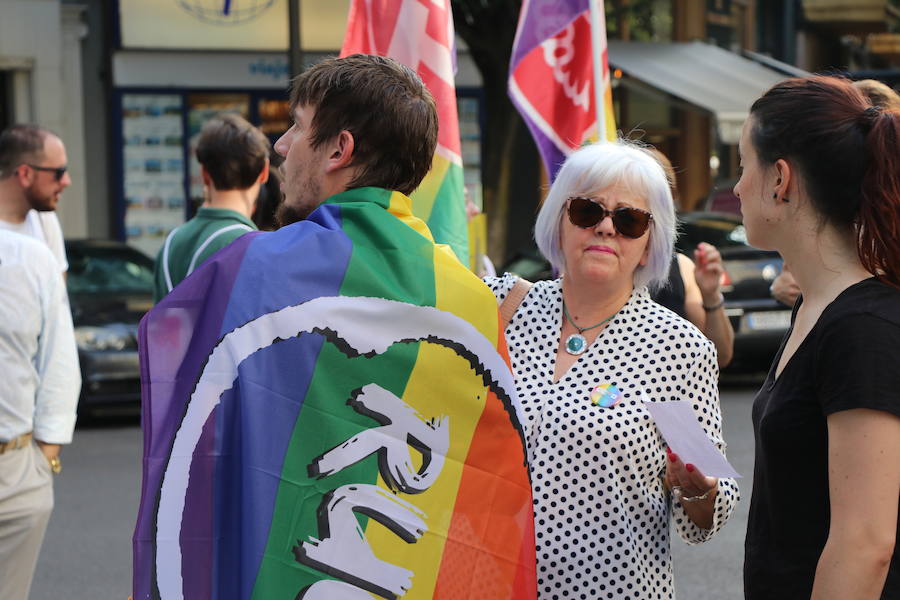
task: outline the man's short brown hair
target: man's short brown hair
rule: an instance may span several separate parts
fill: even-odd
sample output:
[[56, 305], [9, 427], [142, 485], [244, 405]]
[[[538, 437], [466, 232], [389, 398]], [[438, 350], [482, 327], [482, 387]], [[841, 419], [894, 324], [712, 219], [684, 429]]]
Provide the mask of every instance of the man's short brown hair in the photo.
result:
[[199, 162], [208, 172], [217, 191], [249, 189], [256, 181], [263, 169], [269, 156], [270, 142], [263, 133], [239, 115], [231, 113], [217, 115], [203, 126], [197, 144], [196, 155]]
[[370, 55], [357, 54], [342, 58], [330, 58], [312, 67], [293, 80], [290, 101], [292, 114], [297, 106], [313, 108], [314, 114], [310, 128], [310, 137], [313, 148], [317, 148], [344, 130], [351, 132], [354, 140], [353, 165], [360, 167], [357, 175], [348, 188], [374, 186], [409, 194], [417, 187], [431, 167], [437, 141], [438, 121], [434, 99], [417, 74], [411, 69], [391, 59]]
[[43, 158], [44, 147], [46, 137], [53, 134], [48, 130], [31, 124], [18, 124], [0, 132], [0, 179], [5, 179], [13, 174], [14, 170], [22, 164], [40, 162]]

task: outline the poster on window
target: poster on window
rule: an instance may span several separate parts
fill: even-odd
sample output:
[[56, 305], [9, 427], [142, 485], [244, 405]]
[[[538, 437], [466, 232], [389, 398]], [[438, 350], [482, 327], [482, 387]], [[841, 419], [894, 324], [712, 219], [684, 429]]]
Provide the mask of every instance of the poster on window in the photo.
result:
[[182, 119], [182, 96], [175, 94], [123, 94], [122, 99], [122, 111], [124, 202], [124, 228], [127, 243], [152, 257], [156, 255], [170, 231], [185, 221], [184, 178], [185, 174]]

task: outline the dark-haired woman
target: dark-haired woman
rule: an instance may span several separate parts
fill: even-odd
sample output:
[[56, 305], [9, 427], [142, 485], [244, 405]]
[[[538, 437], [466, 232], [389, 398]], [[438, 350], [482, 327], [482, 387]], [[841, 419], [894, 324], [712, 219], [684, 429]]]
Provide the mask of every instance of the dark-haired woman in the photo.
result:
[[745, 549], [745, 597], [754, 600], [840, 599], [869, 600], [900, 598], [900, 560], [896, 549], [900, 487], [900, 113], [870, 106], [862, 94], [847, 81], [829, 77], [816, 77], [779, 83], [754, 103], [739, 144], [744, 172], [736, 187], [750, 244], [779, 251], [790, 265], [803, 293], [795, 308], [793, 322], [753, 407], [756, 453], [754, 484]]

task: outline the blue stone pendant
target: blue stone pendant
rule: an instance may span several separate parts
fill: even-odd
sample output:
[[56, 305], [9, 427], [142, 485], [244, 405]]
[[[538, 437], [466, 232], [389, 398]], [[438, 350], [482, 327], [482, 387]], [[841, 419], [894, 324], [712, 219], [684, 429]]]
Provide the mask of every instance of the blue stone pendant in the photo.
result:
[[587, 342], [584, 336], [578, 333], [569, 336], [566, 341], [565, 346], [566, 351], [571, 355], [579, 355], [583, 353], [587, 347]]

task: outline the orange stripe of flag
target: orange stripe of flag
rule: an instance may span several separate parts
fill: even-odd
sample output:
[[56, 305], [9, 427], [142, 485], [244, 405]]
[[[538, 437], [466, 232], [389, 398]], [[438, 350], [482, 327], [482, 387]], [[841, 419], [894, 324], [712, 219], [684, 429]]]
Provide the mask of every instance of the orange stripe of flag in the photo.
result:
[[[509, 422], [509, 415], [496, 395], [490, 393], [475, 433], [460, 483], [454, 513], [445, 547], [434, 595], [435, 599], [458, 600], [462, 598], [508, 598], [523, 599], [536, 598], [535, 552], [530, 484], [523, 466], [525, 460], [524, 451], [510, 453], [509, 448], [522, 448], [518, 435], [512, 428], [500, 426], [499, 421]], [[500, 351], [506, 357], [505, 343], [500, 330]], [[473, 547], [480, 547], [483, 553], [472, 552]]]

